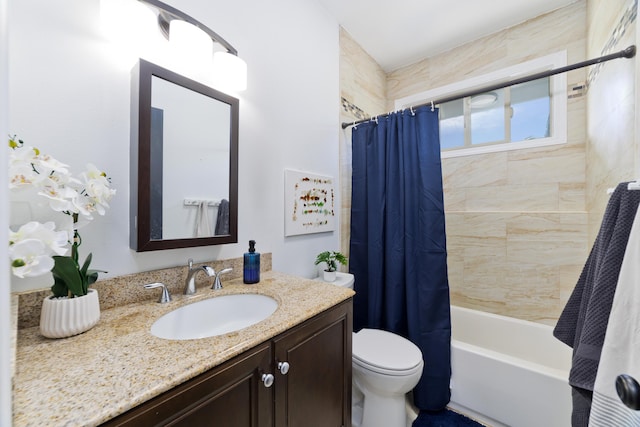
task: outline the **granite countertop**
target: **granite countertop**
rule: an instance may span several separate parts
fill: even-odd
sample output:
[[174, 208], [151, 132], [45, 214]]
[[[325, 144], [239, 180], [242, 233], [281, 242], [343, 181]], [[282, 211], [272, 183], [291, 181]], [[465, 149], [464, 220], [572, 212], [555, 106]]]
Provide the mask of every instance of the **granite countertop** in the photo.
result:
[[[20, 329], [18, 335], [14, 384], [14, 427], [31, 426], [96, 426], [198, 375], [339, 303], [352, 297], [353, 291], [326, 283], [270, 271], [262, 274], [259, 284], [244, 285], [241, 278], [225, 282], [222, 290], [199, 289], [195, 296], [174, 295], [172, 303], [143, 302], [102, 310], [99, 324], [83, 334], [59, 340], [52, 340], [40, 336], [38, 327]], [[164, 314], [178, 307], [210, 297], [235, 293], [258, 293], [274, 297], [280, 305], [275, 313], [264, 321], [239, 331], [220, 336], [195, 340], [174, 341], [157, 338], [149, 332], [152, 323]]]

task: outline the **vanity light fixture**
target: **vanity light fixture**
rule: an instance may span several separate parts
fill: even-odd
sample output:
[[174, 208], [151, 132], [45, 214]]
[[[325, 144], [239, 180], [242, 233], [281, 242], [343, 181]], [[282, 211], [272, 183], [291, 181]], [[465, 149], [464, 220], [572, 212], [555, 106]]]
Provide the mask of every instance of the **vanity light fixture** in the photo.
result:
[[182, 64], [186, 64], [194, 69], [207, 68], [211, 68], [212, 64], [213, 40], [203, 31], [194, 25], [185, 21], [175, 19], [169, 22], [169, 46], [176, 61]]
[[202, 67], [211, 67], [212, 73], [212, 81], [217, 85], [233, 91], [241, 91], [246, 89], [247, 83], [247, 66], [245, 61], [238, 57], [237, 50], [219, 35], [205, 25], [179, 10], [158, 0], [136, 0], [156, 9], [158, 25], [162, 33], [169, 42], [173, 50], [181, 53], [188, 52], [190, 57], [197, 58], [195, 62]]
[[213, 58], [213, 79], [214, 83], [223, 87], [227, 87], [233, 90], [241, 91], [246, 89], [247, 85], [247, 66], [245, 62], [236, 55], [233, 55], [227, 52], [219, 51], [214, 53]]

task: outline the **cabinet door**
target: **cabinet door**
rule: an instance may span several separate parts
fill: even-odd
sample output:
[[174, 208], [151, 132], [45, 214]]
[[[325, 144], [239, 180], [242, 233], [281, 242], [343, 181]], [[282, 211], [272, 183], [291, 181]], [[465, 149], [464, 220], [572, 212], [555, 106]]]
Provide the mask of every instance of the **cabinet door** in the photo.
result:
[[[274, 339], [275, 389], [275, 426], [280, 427], [334, 427], [351, 426], [351, 379], [352, 373], [351, 356], [352, 306], [350, 300], [311, 319]], [[278, 363], [289, 363], [289, 371], [283, 375], [278, 368]]]
[[265, 343], [163, 394], [107, 423], [107, 426], [183, 426], [195, 427], [202, 426], [249, 427], [272, 427], [273, 411], [273, 388], [265, 388], [261, 380], [262, 373], [271, 373], [271, 347], [269, 343]]

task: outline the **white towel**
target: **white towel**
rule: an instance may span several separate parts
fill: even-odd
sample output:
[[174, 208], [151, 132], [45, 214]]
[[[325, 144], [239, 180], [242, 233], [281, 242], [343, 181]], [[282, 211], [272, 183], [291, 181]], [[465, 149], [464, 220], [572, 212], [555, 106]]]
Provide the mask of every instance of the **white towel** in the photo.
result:
[[591, 412], [589, 422], [589, 427], [599, 427], [603, 426], [620, 427], [640, 426], [640, 411], [635, 411], [626, 407], [619, 398], [615, 389], [615, 380], [619, 374], [628, 374], [640, 381], [640, 208], [636, 214], [630, 234], [622, 264], [615, 293], [595, 382]]
[[195, 232], [194, 230], [195, 237], [211, 237], [211, 226], [208, 217], [208, 202], [205, 200], [199, 202], [196, 215], [195, 226]]

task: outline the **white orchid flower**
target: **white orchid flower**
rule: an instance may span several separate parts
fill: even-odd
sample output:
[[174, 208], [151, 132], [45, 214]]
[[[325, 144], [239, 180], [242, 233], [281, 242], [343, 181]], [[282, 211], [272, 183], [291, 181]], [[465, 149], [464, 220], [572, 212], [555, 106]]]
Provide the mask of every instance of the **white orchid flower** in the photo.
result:
[[81, 175], [84, 180], [86, 194], [98, 203], [103, 205], [108, 206], [108, 203], [115, 194], [115, 190], [110, 188], [110, 183], [105, 173], [96, 168], [93, 164], [87, 164], [87, 170]]
[[78, 197], [78, 193], [74, 188], [64, 185], [60, 186], [55, 184], [54, 182], [50, 182], [49, 185], [43, 187], [38, 193], [38, 194], [47, 198], [51, 209], [57, 212], [72, 212], [77, 213], [78, 211], [74, 205], [73, 200]]
[[9, 254], [11, 261], [11, 265], [13, 274], [20, 278], [29, 277], [36, 277], [50, 272], [54, 265], [53, 255], [65, 255], [68, 249], [68, 235], [66, 231], [55, 231], [55, 225], [52, 221], [44, 224], [33, 221], [27, 223], [22, 226], [15, 232], [9, 230]]
[[31, 164], [36, 162], [39, 152], [36, 148], [29, 146], [18, 146], [10, 150], [9, 155], [9, 159], [10, 163], [16, 163]]
[[39, 176], [33, 169], [30, 165], [17, 163], [18, 164], [9, 164], [9, 189], [15, 189], [29, 187], [39, 180]]
[[47, 180], [54, 180], [60, 182], [66, 182], [70, 176], [66, 165], [58, 161], [47, 155], [41, 155], [38, 149], [28, 146], [20, 146], [10, 150], [9, 157], [9, 173], [10, 189], [28, 186], [42, 187], [47, 185]]
[[33, 148], [29, 147], [20, 147], [9, 151], [9, 188], [11, 189], [25, 187], [32, 185], [40, 180], [40, 174], [34, 169], [33, 164], [35, 157], [35, 152]]
[[65, 255], [68, 249], [67, 246], [69, 238], [67, 231], [56, 231], [54, 222], [47, 222], [43, 224], [35, 221], [31, 221], [23, 225], [15, 232], [9, 230], [9, 238], [10, 248], [23, 241], [28, 240], [37, 240], [42, 242], [48, 254]]
[[69, 175], [68, 166], [65, 164], [48, 155], [44, 154], [38, 154], [34, 163], [36, 164], [36, 168], [44, 170], [54, 171], [60, 174]]
[[109, 202], [115, 193], [105, 173], [89, 163], [86, 171], [77, 179], [70, 174], [67, 165], [46, 154], [42, 154], [37, 148], [26, 146], [19, 140], [14, 137], [9, 139], [9, 189], [13, 190], [30, 188], [38, 195], [46, 198], [51, 209], [66, 215], [68, 222], [57, 220], [65, 227], [64, 231], [56, 231], [54, 222], [44, 223], [30, 222], [22, 226], [18, 231], [9, 233], [9, 251], [13, 274], [19, 277], [27, 277], [36, 276], [50, 272], [55, 266], [52, 255], [65, 256], [71, 244], [75, 255], [81, 240], [76, 231], [93, 219], [93, 213], [104, 215]]
[[47, 247], [42, 241], [35, 239], [28, 239], [17, 242], [9, 247], [9, 254], [11, 261], [12, 271], [14, 275], [20, 278], [30, 277], [34, 277], [49, 273], [54, 266], [54, 260], [48, 253]]
[[[73, 205], [73, 211], [79, 214], [83, 219], [88, 220], [93, 220], [92, 214], [97, 211], [95, 205], [92, 201], [82, 194], [78, 193], [78, 194], [71, 202]], [[80, 220], [80, 218], [77, 219]]]

